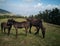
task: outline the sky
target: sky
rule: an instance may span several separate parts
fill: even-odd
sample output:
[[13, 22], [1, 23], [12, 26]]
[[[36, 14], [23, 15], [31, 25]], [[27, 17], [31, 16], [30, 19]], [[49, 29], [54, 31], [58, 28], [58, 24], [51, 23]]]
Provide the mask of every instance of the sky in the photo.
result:
[[18, 14], [26, 16], [38, 14], [40, 12], [38, 11], [43, 11], [47, 9], [59, 8], [60, 10], [60, 0], [0, 0], [0, 9], [2, 9], [12, 12], [14, 14]]

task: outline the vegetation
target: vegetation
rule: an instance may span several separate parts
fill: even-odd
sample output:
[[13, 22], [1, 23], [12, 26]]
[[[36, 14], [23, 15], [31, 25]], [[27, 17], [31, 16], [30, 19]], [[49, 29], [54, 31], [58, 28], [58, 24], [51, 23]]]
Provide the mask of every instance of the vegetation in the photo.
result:
[[40, 11], [39, 14], [38, 14], [33, 17], [43, 19], [44, 21], [50, 23], [60, 25], [60, 9], [56, 8], [51, 10], [46, 10], [41, 13]]
[[[18, 29], [18, 38], [16, 40], [15, 36], [15, 32], [16, 32], [14, 27], [12, 27], [11, 32], [9, 36], [6, 35], [8, 34], [1, 33], [1, 29], [0, 32], [0, 46], [60, 46], [60, 26], [47, 23], [43, 22], [43, 24], [46, 29], [46, 35], [44, 36], [46, 36], [43, 40], [42, 36], [41, 29], [38, 35], [34, 35], [34, 34], [36, 31], [35, 32], [35, 27], [32, 27], [32, 34], [29, 34], [29, 31], [27, 36], [25, 36], [25, 34], [24, 28], [22, 29]], [[15, 18], [16, 21], [25, 21], [25, 19], [19, 18]], [[4, 22], [5, 21], [6, 23], [7, 19], [0, 19], [0, 22]], [[7, 30], [6, 31], [7, 33]]]
[[13, 16], [7, 15], [2, 15], [4, 16], [0, 16], [0, 19], [9, 18], [26, 18], [24, 16], [20, 16], [14, 15]]
[[[35, 15], [28, 16], [31, 18], [31, 17], [35, 18], [39, 18], [44, 20], [45, 22], [54, 24], [59, 25], [60, 25], [60, 9], [56, 8], [49, 10], [42, 11], [44, 12], [39, 12], [39, 14]], [[25, 15], [25, 17], [21, 15], [13, 15], [11, 16], [7, 14], [6, 16], [5, 14], [3, 15], [0, 14], [0, 19], [5, 18], [27, 18]], [[0, 13], [10, 13], [8, 11], [4, 12], [6, 11], [0, 9], [1, 10]]]

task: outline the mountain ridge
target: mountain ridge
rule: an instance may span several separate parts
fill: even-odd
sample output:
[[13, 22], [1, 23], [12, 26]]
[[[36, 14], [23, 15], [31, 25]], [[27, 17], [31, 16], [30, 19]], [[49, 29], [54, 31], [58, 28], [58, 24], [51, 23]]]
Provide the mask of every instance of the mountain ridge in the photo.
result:
[[6, 13], [10, 14], [12, 13], [8, 11], [3, 9], [0, 9], [0, 14], [6, 14]]

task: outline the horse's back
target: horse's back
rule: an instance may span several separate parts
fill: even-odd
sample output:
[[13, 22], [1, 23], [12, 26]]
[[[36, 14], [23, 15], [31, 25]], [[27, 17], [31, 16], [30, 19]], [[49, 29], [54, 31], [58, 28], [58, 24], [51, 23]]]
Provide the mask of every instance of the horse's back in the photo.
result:
[[15, 27], [18, 28], [24, 28], [29, 26], [29, 22], [27, 21], [17, 22], [17, 20], [14, 24]]

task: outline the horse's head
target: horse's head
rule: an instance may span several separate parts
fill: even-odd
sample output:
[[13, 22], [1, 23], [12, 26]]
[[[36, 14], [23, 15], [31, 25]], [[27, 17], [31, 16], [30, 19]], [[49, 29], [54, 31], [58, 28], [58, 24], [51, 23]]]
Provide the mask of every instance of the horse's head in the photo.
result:
[[7, 24], [10, 25], [14, 25], [12, 24], [16, 21], [13, 19], [8, 19]]
[[31, 20], [32, 22], [32, 18], [27, 18], [26, 20], [30, 22]]

